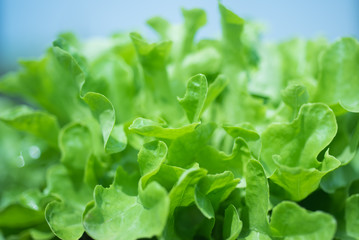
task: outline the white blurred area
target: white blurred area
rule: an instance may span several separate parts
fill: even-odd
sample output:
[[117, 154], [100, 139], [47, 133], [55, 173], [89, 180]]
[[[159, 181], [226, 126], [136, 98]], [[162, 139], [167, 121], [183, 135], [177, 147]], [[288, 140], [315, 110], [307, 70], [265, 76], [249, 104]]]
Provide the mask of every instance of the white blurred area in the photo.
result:
[[[94, 0], [35, 0], [31, 1], [25, 0], [0, 0], [0, 75], [10, 70], [16, 69], [17, 59], [40, 57], [44, 50], [51, 45], [58, 33], [66, 31], [73, 31], [78, 37], [83, 39], [96, 36], [106, 36], [119, 31], [139, 31], [146, 36], [154, 37], [144, 22], [151, 17], [157, 15], [161, 16], [174, 23], [180, 23], [182, 19], [180, 7], [189, 8], [199, 7], [205, 9], [207, 13], [208, 23], [199, 33], [199, 37], [215, 37], [220, 35], [220, 26], [217, 0], [153, 0], [149, 1], [141, 0], [126, 1], [122, 0], [108, 0], [104, 1]], [[266, 23], [268, 27], [263, 38], [271, 40], [282, 40], [298, 36], [309, 38], [321, 35], [333, 40], [341, 36], [354, 36], [359, 38], [359, 0], [271, 0], [223, 0], [225, 5], [240, 16], [249, 19], [254, 19]]]

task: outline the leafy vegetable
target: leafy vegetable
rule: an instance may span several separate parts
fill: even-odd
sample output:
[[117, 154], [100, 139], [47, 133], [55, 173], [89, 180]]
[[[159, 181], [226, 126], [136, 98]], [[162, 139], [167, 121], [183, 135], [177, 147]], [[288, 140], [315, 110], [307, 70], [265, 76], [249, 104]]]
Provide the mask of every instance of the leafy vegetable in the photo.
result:
[[188, 81], [186, 94], [184, 98], [180, 98], [178, 99], [183, 108], [186, 112], [189, 121], [192, 122], [196, 122], [200, 118], [200, 114], [202, 111], [203, 106], [205, 102], [207, 95], [208, 88], [207, 84], [207, 80], [205, 76], [203, 75], [197, 75], [193, 77]]
[[223, 230], [223, 238], [229, 240], [236, 239], [240, 233], [242, 228], [242, 223], [239, 217], [238, 213], [236, 209], [233, 205], [229, 205], [227, 209], [225, 211], [225, 216]]
[[342, 38], [332, 43], [323, 38], [311, 40], [296, 38], [284, 42], [268, 44], [261, 41], [261, 28], [257, 23], [244, 20], [219, 2], [222, 32], [220, 39], [196, 39], [196, 33], [207, 23], [206, 13], [200, 9], [182, 9], [183, 24], [173, 25], [160, 17], [154, 17], [146, 22], [158, 33], [159, 41], [150, 43], [138, 33], [119, 33], [108, 38], [80, 41], [71, 33], [62, 33], [40, 60], [22, 61], [20, 70], [1, 76], [0, 84], [0, 239], [78, 239], [82, 238], [107, 239], [229, 239], [357, 239], [359, 224], [359, 112], [359, 42], [353, 38]]
[[302, 107], [297, 118], [289, 124], [283, 124], [273, 123], [262, 133], [262, 148], [260, 160], [263, 164], [267, 174], [273, 182], [279, 185], [290, 194], [293, 200], [301, 200], [318, 187], [321, 177], [339, 166], [340, 162], [326, 152], [323, 160], [321, 163], [316, 159], [319, 154], [332, 140], [336, 134], [337, 128], [335, 117], [332, 111], [327, 106], [316, 103], [314, 104], [307, 104]]
[[267, 180], [265, 176], [263, 168], [260, 163], [252, 159], [247, 165], [246, 174], [247, 172], [246, 181], [247, 182], [245, 199], [248, 209], [249, 228], [257, 232], [265, 233], [269, 233], [269, 228], [267, 216], [267, 213], [269, 209], [269, 189]]
[[358, 216], [359, 212], [358, 207], [359, 195], [357, 194], [348, 198], [346, 201], [345, 217], [346, 223], [346, 228], [348, 235], [354, 238], [357, 238], [359, 234], [358, 230], [359, 220], [358, 222], [359, 217]]
[[336, 226], [336, 222], [334, 218], [328, 214], [321, 212], [310, 212], [300, 207], [294, 203], [285, 201], [277, 205], [273, 210], [272, 217], [270, 226], [271, 228], [272, 236], [279, 237], [284, 237], [287, 239], [296, 239], [301, 238], [316, 239], [332, 239], [334, 235]]
[[164, 227], [168, 213], [169, 201], [166, 191], [156, 182], [150, 183], [144, 190], [139, 192], [139, 196], [134, 196], [126, 189], [130, 187], [131, 181], [123, 170], [119, 168], [113, 185], [109, 188], [105, 189], [101, 186], [97, 186], [94, 191], [94, 203], [89, 204], [84, 214], [84, 218], [83, 222], [85, 229], [89, 235], [96, 239], [135, 239], [160, 235]]
[[358, 80], [359, 72], [358, 68], [357, 68], [359, 56], [359, 43], [354, 39], [348, 38], [344, 38], [330, 46], [330, 47], [325, 51], [321, 60], [321, 74], [318, 82], [319, 84], [317, 89], [326, 93], [327, 94], [320, 94], [318, 90], [317, 90], [316, 99], [331, 105], [339, 103], [342, 107], [348, 111], [355, 112], [359, 112], [359, 103], [356, 97], [356, 89]]

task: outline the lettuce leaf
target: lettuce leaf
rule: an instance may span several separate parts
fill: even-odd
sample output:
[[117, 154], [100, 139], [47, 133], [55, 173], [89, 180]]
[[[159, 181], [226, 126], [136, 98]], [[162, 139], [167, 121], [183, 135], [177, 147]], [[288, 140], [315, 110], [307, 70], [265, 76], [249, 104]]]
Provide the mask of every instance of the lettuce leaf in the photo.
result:
[[357, 96], [359, 82], [359, 45], [356, 38], [344, 37], [332, 43], [324, 38], [310, 39], [294, 38], [281, 42], [266, 43], [261, 36], [263, 26], [255, 21], [242, 18], [222, 4], [218, 3], [222, 34], [217, 38], [201, 39], [199, 33], [208, 20], [203, 9], [182, 9], [183, 22], [175, 25], [158, 16], [147, 21], [148, 25], [158, 33], [158, 39], [151, 43], [145, 36], [138, 33], [116, 33], [109, 37], [81, 40], [71, 33], [61, 33], [40, 59], [21, 61], [19, 70], [0, 77], [0, 239], [152, 239], [171, 240], [194, 239], [358, 239], [359, 148], [359, 103]]

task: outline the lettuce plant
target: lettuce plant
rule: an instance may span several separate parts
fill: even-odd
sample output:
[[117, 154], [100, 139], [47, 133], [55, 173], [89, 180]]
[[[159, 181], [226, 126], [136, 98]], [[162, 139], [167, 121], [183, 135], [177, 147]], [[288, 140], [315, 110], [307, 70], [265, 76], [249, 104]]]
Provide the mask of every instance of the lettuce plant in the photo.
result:
[[41, 59], [20, 61], [21, 69], [3, 76], [0, 81], [0, 164], [0, 239], [108, 239], [306, 239], [359, 239], [359, 233], [359, 77], [359, 42], [353, 38], [342, 38], [332, 43], [323, 38], [308, 40], [297, 38], [275, 44], [261, 42], [261, 25], [244, 20], [219, 3], [222, 31], [220, 39], [195, 40], [196, 33], [206, 22], [206, 13], [200, 9], [182, 10], [184, 21], [182, 25], [172, 25], [160, 17], [154, 17], [146, 23], [158, 33], [160, 41], [150, 43], [138, 33], [116, 34], [108, 38], [80, 41], [71, 33], [60, 34]]

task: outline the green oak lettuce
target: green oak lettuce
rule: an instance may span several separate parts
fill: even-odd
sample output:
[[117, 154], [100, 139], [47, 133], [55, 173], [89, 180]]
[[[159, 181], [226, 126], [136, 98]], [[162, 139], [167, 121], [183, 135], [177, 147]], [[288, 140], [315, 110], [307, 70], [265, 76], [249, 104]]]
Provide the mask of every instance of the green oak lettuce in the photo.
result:
[[60, 34], [40, 60], [20, 61], [20, 70], [2, 75], [0, 84], [0, 239], [42, 240], [53, 239], [158, 239], [165, 240], [198, 239], [324, 239], [359, 239], [359, 42], [354, 38], [341, 38], [331, 43], [324, 38], [309, 40], [295, 38], [278, 43], [261, 42], [261, 25], [241, 18], [220, 3], [219, 8], [222, 36], [212, 39], [197, 39], [196, 35], [207, 22], [206, 13], [200, 9], [182, 9], [184, 22], [175, 26], [158, 16], [148, 20], [147, 24], [158, 34], [158, 40], [150, 41], [138, 33], [117, 33], [107, 38], [80, 40], [71, 33]]

